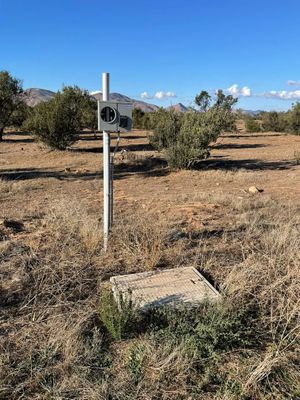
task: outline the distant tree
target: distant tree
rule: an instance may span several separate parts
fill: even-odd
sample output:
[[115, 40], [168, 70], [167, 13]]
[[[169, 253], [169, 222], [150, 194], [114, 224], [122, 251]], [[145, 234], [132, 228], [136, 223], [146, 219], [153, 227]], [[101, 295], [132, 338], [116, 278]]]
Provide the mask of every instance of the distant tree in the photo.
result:
[[245, 119], [245, 127], [247, 132], [251, 133], [256, 132], [260, 132], [261, 130], [261, 124], [256, 118], [249, 116], [248, 115]]
[[274, 111], [275, 112], [267, 112], [263, 113], [262, 120], [263, 121], [262, 124], [264, 131], [280, 131], [278, 113]]
[[289, 130], [293, 133], [300, 135], [300, 103], [298, 102], [292, 106], [292, 108], [288, 113], [287, 117], [289, 126]]
[[208, 109], [210, 105], [211, 99], [211, 97], [207, 91], [202, 90], [195, 98], [195, 102], [198, 107], [199, 107], [201, 111], [206, 112]]
[[22, 129], [23, 127], [24, 122], [29, 118], [33, 110], [33, 109], [24, 102], [11, 114], [11, 116], [9, 121], [9, 125], [15, 128], [17, 128]]
[[94, 100], [91, 99], [88, 92], [76, 87], [64, 87], [62, 92], [58, 92], [51, 101], [38, 104], [34, 109], [32, 114], [26, 123], [27, 129], [31, 130], [36, 138], [50, 147], [60, 150], [64, 150], [78, 139], [78, 134], [87, 121], [92, 122], [88, 118], [88, 113], [95, 107]]
[[7, 71], [0, 71], [0, 141], [2, 141], [4, 128], [9, 125], [13, 113], [20, 109], [23, 105], [24, 101], [21, 95], [23, 94], [22, 84], [20, 80], [14, 77]]
[[133, 109], [132, 114], [133, 124], [133, 128], [138, 129], [143, 129], [144, 127], [144, 122], [145, 112], [144, 112], [140, 109], [135, 109], [137, 108]]
[[283, 113], [279, 113], [275, 111], [270, 111], [272, 112], [263, 112], [262, 115], [262, 126], [264, 131], [269, 132], [267, 131], [278, 132], [283, 132], [287, 130], [287, 122], [285, 118], [285, 114]]

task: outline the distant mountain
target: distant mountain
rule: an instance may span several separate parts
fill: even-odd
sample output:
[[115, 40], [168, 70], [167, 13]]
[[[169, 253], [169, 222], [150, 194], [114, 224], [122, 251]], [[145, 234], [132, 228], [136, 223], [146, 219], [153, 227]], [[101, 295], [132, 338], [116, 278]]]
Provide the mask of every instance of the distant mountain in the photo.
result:
[[[123, 95], [119, 93], [110, 93], [110, 100], [114, 101], [125, 102], [132, 102], [134, 108], [139, 109], [145, 112], [152, 112], [156, 111], [159, 107], [153, 104], [148, 103], [141, 101], [129, 98], [128, 96]], [[93, 97], [97, 100], [102, 100], [102, 93], [100, 92], [92, 93], [91, 92], [92, 97]]]
[[188, 108], [181, 103], [177, 103], [179, 104], [172, 105], [167, 108], [169, 110], [173, 110], [177, 112], [184, 112], [188, 111]]
[[239, 109], [240, 112], [245, 115], [254, 116], [258, 115], [262, 112], [264, 111], [260, 110], [253, 110]]
[[[29, 106], [33, 107], [42, 102], [49, 101], [54, 97], [55, 93], [49, 90], [36, 88], [30, 88], [25, 90], [25, 101]], [[129, 102], [133, 103], [133, 107], [141, 110], [145, 112], [151, 112], [156, 111], [159, 107], [153, 104], [148, 103], [141, 101], [129, 98], [129, 97], [119, 93], [110, 93], [110, 100], [114, 101], [125, 102]], [[102, 92], [94, 92], [90, 95], [97, 100], [102, 100]]]
[[48, 101], [50, 100], [54, 97], [55, 93], [49, 90], [36, 88], [29, 88], [31, 89], [27, 89], [24, 91], [25, 95], [25, 100], [27, 104], [28, 105], [32, 107], [33, 107], [42, 102]]

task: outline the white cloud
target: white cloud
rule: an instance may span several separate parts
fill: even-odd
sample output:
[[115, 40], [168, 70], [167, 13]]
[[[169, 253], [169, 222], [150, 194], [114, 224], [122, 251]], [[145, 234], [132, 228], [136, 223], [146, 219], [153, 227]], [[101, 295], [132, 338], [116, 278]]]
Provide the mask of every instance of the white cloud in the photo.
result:
[[173, 92], [169, 91], [167, 92], [159, 91], [155, 93], [154, 97], [157, 99], [162, 100], [168, 98], [174, 98], [178, 96]]
[[151, 99], [154, 97], [150, 95], [149, 96], [148, 92], [145, 91], [141, 93], [140, 96], [142, 99]]
[[177, 96], [174, 92], [168, 91], [167, 92], [161, 91], [157, 91], [154, 95], [150, 95], [147, 91], [145, 91], [141, 93], [140, 96], [142, 99], [155, 99], [153, 98], [160, 100], [164, 100], [164, 99], [177, 97]]
[[287, 83], [289, 86], [300, 86], [300, 81], [290, 80], [288, 80]]
[[262, 95], [267, 98], [272, 98], [284, 100], [300, 100], [300, 90], [290, 91], [284, 91], [286, 90], [280, 91], [276, 91], [274, 90], [263, 94], [265, 95]]
[[249, 87], [245, 86], [240, 88], [237, 84], [234, 84], [225, 91], [235, 97], [250, 97], [252, 94], [251, 90]]

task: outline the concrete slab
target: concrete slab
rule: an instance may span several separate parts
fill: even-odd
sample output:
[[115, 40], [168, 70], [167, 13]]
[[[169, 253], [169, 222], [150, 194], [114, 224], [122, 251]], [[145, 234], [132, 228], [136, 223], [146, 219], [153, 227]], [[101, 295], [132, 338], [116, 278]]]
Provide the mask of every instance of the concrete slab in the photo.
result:
[[114, 293], [117, 299], [121, 295], [127, 296], [131, 292], [131, 299], [137, 308], [146, 309], [164, 305], [180, 303], [195, 304], [207, 299], [213, 301], [220, 299], [220, 293], [193, 267], [183, 267], [182, 268], [154, 271], [149, 272], [115, 276], [110, 279], [112, 284]]

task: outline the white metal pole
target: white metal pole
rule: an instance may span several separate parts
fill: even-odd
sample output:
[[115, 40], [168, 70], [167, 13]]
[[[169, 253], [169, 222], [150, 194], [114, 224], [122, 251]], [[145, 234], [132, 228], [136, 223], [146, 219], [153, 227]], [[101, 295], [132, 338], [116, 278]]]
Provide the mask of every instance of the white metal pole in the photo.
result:
[[100, 131], [100, 100], [98, 100], [97, 103], [97, 115], [98, 127], [98, 131]]
[[[104, 251], [108, 250], [107, 249], [108, 241], [108, 237], [111, 224], [110, 217], [111, 219], [111, 213], [110, 206], [111, 208], [110, 195], [110, 179], [111, 175], [110, 170], [110, 136], [109, 132], [103, 131], [103, 182], [104, 204], [103, 222], [104, 234]], [[103, 101], [109, 101], [109, 73], [102, 73], [102, 97]]]

